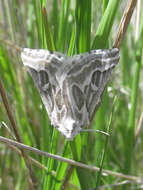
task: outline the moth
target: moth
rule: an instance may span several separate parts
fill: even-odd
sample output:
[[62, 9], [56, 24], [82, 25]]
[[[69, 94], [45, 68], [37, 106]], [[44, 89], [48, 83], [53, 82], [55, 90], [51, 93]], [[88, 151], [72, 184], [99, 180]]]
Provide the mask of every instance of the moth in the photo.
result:
[[103, 49], [93, 50], [82, 54], [71, 56], [71, 57], [58, 52], [52, 52], [47, 50], [41, 49], [32, 49], [24, 48], [21, 54], [22, 61], [25, 67], [27, 67], [28, 71], [33, 79], [37, 88], [38, 88], [41, 97], [46, 109], [52, 125], [58, 130], [69, 140], [73, 140], [74, 137], [87, 126], [89, 125], [95, 113], [100, 105], [104, 90], [111, 75], [113, 69], [119, 61], [119, 50], [116, 48], [101, 50]]

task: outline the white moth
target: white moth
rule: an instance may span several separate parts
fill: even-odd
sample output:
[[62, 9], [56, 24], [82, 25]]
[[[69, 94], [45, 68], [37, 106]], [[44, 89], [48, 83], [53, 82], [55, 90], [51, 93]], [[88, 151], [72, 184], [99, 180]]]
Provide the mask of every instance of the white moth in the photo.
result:
[[64, 135], [68, 140], [72, 140], [80, 131], [90, 123], [101, 102], [102, 96], [107, 83], [111, 75], [113, 69], [119, 61], [119, 50], [116, 48], [105, 50], [100, 49], [98, 50], [93, 50], [87, 53], [84, 53], [79, 55], [75, 55], [71, 57], [65, 55], [58, 52], [51, 52], [47, 50], [41, 49], [28, 49], [26, 48], [22, 50], [21, 56], [24, 66], [26, 66], [34, 81], [38, 89], [49, 116], [52, 125]]

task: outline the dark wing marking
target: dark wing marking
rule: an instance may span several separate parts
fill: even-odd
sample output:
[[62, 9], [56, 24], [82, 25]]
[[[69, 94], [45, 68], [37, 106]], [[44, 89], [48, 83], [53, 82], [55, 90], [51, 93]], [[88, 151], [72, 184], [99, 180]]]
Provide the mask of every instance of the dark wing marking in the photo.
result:
[[[72, 58], [73, 60], [73, 64], [69, 67], [71, 68], [67, 71], [68, 81], [68, 85], [69, 87], [74, 85], [75, 84], [76, 84], [76, 88], [80, 89], [78, 95], [77, 95], [79, 100], [77, 101], [80, 102], [73, 105], [73, 113], [75, 110], [76, 104], [78, 105], [78, 108], [84, 107], [85, 108], [82, 104], [86, 104], [86, 108], [87, 110], [84, 110], [84, 113], [88, 112], [89, 121], [90, 120], [91, 120], [95, 112], [98, 108], [101, 103], [101, 99], [105, 88], [110, 77], [112, 70], [118, 62], [119, 60], [119, 50], [116, 48], [108, 50], [94, 50], [89, 53], [85, 53], [80, 55], [77, 55]], [[71, 90], [71, 94], [76, 101], [74, 89], [72, 86]], [[74, 102], [72, 98], [70, 99]], [[80, 112], [80, 109], [77, 110]]]
[[[63, 62], [62, 62], [65, 58], [66, 57], [62, 54], [57, 52], [50, 52], [47, 50], [39, 49], [41, 50], [33, 49], [27, 49], [25, 48], [21, 55], [24, 66], [26, 66], [35, 83], [35, 84], [38, 89], [49, 116], [50, 116], [52, 111], [53, 111], [54, 105], [54, 97], [57, 91], [59, 91], [59, 84], [57, 80], [58, 70], [58, 68], [62, 66], [63, 64]], [[58, 102], [58, 106], [60, 107], [60, 102]]]

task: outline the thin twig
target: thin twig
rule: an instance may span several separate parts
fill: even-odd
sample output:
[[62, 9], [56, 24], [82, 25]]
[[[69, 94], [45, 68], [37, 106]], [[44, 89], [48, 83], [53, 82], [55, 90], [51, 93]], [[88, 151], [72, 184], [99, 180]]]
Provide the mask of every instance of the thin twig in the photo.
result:
[[63, 190], [69, 189], [68, 188], [68, 186], [70, 178], [73, 172], [74, 166], [73, 165], [69, 167], [71, 168], [68, 168], [67, 174], [63, 182], [62, 189]]
[[[41, 163], [29, 156], [29, 158], [32, 163], [33, 164], [37, 167], [44, 170], [48, 172], [48, 171], [47, 167], [41, 164]], [[17, 147], [12, 145], [8, 143], [6, 143], [6, 146], [8, 146], [8, 148], [12, 149], [14, 151], [19, 155], [22, 156], [21, 152]], [[52, 172], [52, 175], [55, 176], [55, 174], [56, 173]]]
[[136, 5], [137, 0], [130, 0], [129, 4], [127, 6], [127, 8], [126, 8], [120, 23], [118, 33], [115, 41], [113, 47], [120, 48], [122, 42], [124, 37], [130, 21], [132, 15], [135, 7]]
[[[73, 160], [62, 157], [63, 156], [56, 155], [42, 151], [36, 148], [32, 147], [26, 145], [12, 140], [4, 137], [0, 136], [0, 142], [9, 143], [12, 145], [17, 146], [20, 148], [27, 150], [40, 155], [43, 156], [52, 158], [60, 161], [65, 162], [71, 165], [83, 168], [88, 169], [92, 171], [99, 171], [99, 168], [95, 166], [87, 165], [83, 163], [78, 162]], [[106, 174], [111, 175], [122, 178], [133, 181], [137, 183], [143, 183], [143, 179], [140, 177], [126, 175], [116, 172], [108, 170], [104, 170], [103, 169], [102, 174]]]
[[[132, 182], [128, 180], [126, 180], [124, 181], [113, 184], [110, 184], [98, 187], [100, 188], [98, 189], [105, 189], [105, 190], [109, 188], [110, 188], [114, 189], [112, 188], [122, 186], [126, 184], [131, 184]], [[93, 190], [94, 190], [94, 189], [93, 188]]]
[[[18, 130], [18, 128], [13, 117], [11, 108], [8, 101], [6, 93], [4, 87], [4, 86], [0, 75], [0, 92], [3, 102], [4, 105], [8, 116], [10, 121], [15, 134], [16, 138], [18, 142], [22, 142], [22, 140]], [[35, 175], [32, 169], [31, 163], [29, 159], [28, 158], [28, 157], [22, 148], [21, 146], [21, 152], [24, 159], [27, 167], [29, 170], [31, 178], [32, 182], [31, 180], [31, 185], [32, 185], [34, 189], [38, 189], [38, 183]]]

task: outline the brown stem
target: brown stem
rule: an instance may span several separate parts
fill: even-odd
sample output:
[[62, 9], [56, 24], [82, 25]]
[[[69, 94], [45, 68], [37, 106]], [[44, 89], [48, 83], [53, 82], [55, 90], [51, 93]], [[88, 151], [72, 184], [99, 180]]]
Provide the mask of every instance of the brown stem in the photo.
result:
[[132, 15], [135, 7], [136, 5], [137, 0], [130, 0], [129, 4], [128, 4], [127, 8], [126, 8], [120, 23], [118, 33], [115, 41], [113, 47], [120, 48], [122, 42], [124, 37], [130, 21]]
[[[0, 75], [0, 92], [4, 106], [6, 110], [8, 116], [11, 123], [11, 125], [14, 131], [17, 141], [21, 143], [22, 141], [21, 137], [19, 133], [18, 128], [16, 125], [15, 121], [13, 117], [11, 108], [8, 101], [6, 93], [4, 87], [1, 77]], [[29, 161], [28, 157], [25, 152], [24, 149], [21, 148], [21, 152], [26, 164], [26, 165], [29, 170], [31, 178], [31, 183], [33, 187], [33, 189], [38, 189], [38, 185], [37, 180], [33, 171], [32, 168], [30, 160]]]
[[[10, 145], [16, 146], [23, 149], [30, 151], [37, 154], [38, 155], [44, 156], [47, 157], [60, 161], [64, 162], [76, 167], [79, 167], [90, 170], [91, 171], [98, 171], [101, 169], [95, 166], [87, 165], [83, 163], [79, 162], [63, 157], [59, 155], [55, 155], [47, 152], [42, 151], [36, 148], [28, 146], [24, 144], [19, 143], [16, 141], [14, 141], [10, 139], [0, 136], [0, 142], [7, 143], [12, 144]], [[109, 175], [115, 176], [121, 178], [122, 178], [133, 181], [137, 183], [143, 183], [143, 179], [141, 177], [133, 176], [126, 175], [124, 174], [109, 170], [102, 170], [103, 173]]]
[[70, 166], [70, 167], [67, 172], [66, 178], [65, 178], [62, 186], [62, 190], [64, 190], [68, 189], [68, 186], [70, 178], [73, 172], [74, 166]]

